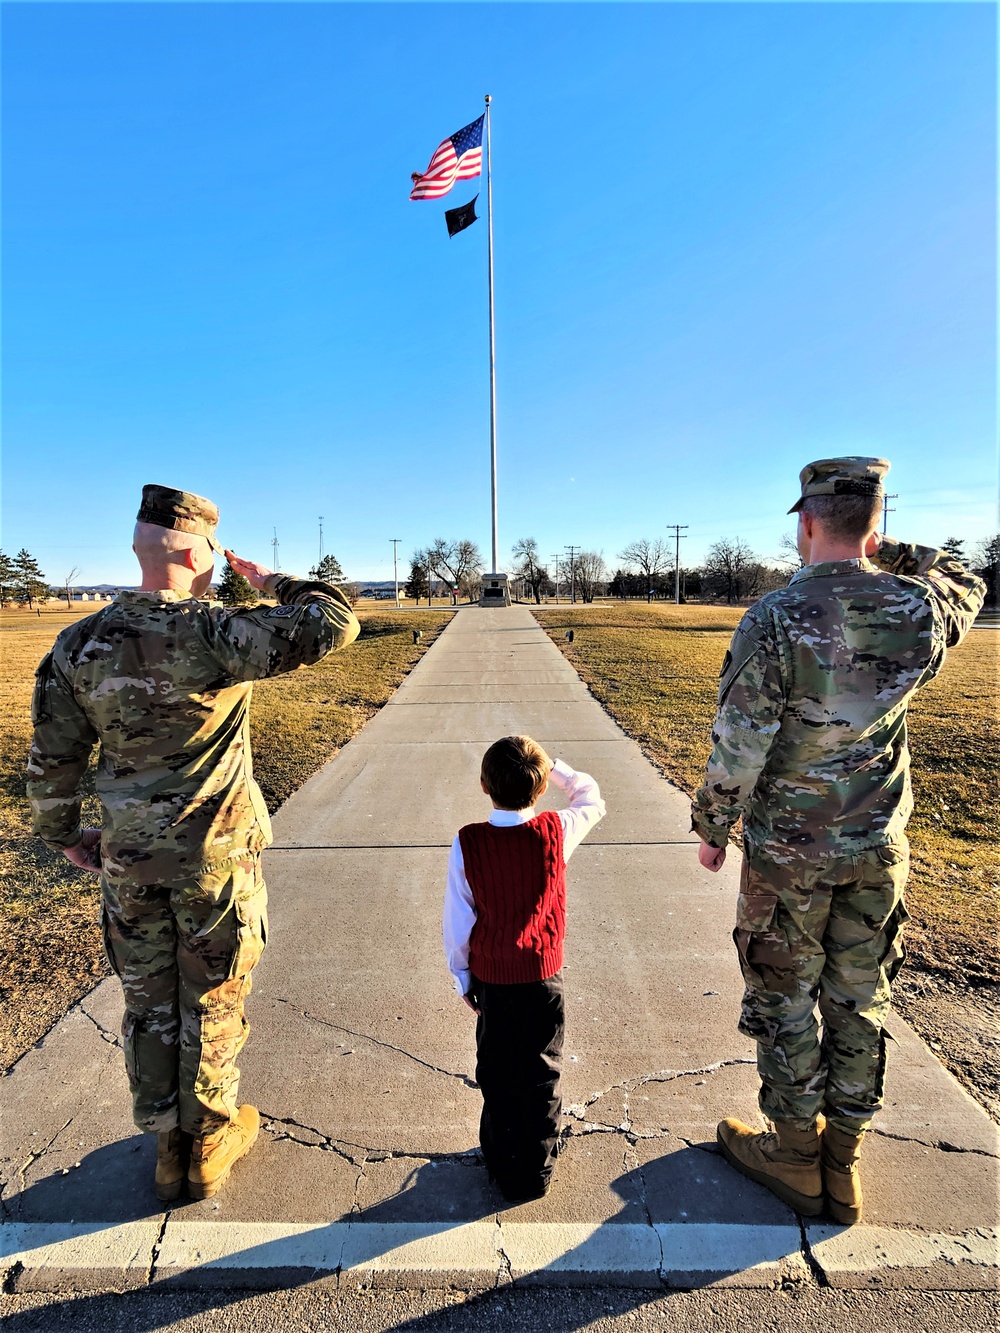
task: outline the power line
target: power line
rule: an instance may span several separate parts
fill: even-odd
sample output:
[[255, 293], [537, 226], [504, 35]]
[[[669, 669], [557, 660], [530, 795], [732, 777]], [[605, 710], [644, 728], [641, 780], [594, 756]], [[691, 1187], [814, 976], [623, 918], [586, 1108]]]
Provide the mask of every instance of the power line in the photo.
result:
[[887, 502], [891, 499], [899, 498], [898, 494], [885, 494], [883, 501], [883, 536], [887, 531], [887, 522], [888, 514], [896, 511], [894, 507], [890, 508]]
[[673, 530], [675, 534], [675, 604], [680, 604], [680, 576], [679, 553], [679, 543], [681, 539], [686, 539], [686, 531], [689, 525], [675, 525], [665, 525], [668, 531]]
[[319, 515], [319, 562], [322, 563], [324, 555], [323, 527], [324, 517], [325, 516]]
[[557, 605], [559, 601], [559, 560], [560, 558], [558, 553], [553, 553], [551, 557], [554, 567], [555, 574], [554, 578], [555, 590], [555, 598]]
[[280, 570], [279, 549], [279, 542], [277, 537], [276, 526], [273, 530], [273, 536], [271, 544], [273, 553], [272, 558], [273, 569], [276, 573]]

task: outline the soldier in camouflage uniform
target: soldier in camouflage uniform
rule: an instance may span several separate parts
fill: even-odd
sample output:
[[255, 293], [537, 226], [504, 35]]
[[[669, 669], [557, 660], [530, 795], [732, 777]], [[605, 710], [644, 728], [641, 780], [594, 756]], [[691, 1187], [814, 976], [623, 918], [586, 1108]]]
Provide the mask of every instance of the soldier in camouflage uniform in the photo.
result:
[[[189, 1194], [203, 1198], [215, 1193], [256, 1137], [260, 1119], [252, 1106], [237, 1107], [239, 1072], [234, 1062], [248, 1035], [244, 1004], [267, 934], [266, 893], [258, 859], [272, 839], [268, 811], [253, 776], [248, 725], [252, 682], [311, 664], [355, 640], [360, 626], [342, 594], [333, 586], [286, 577], [225, 552], [233, 567], [280, 604], [230, 609], [202, 600], [213, 574], [217, 508], [199, 495], [146, 485], [134, 535], [143, 586], [64, 630], [38, 668], [32, 708], [34, 731], [28, 766], [34, 832], [81, 867], [100, 871], [101, 923], [107, 957], [124, 990], [123, 1042], [137, 1126], [158, 1135], [156, 1186], [160, 1198], [178, 1198], [187, 1175]], [[99, 747], [95, 786], [103, 811], [103, 830], [80, 829], [81, 786], [95, 744]]]
[[[744, 857], [734, 936], [746, 985], [739, 1030], [757, 1041], [761, 1109], [775, 1130], [763, 1135], [730, 1118], [718, 1125], [719, 1146], [729, 1161], [808, 1216], [827, 1210], [841, 1224], [859, 1220], [862, 1200], [857, 1165], [863, 1135], [882, 1103], [885, 1062], [883, 1024], [890, 1005], [890, 982], [901, 964], [908, 845], [904, 830], [912, 809], [906, 725], [906, 708], [915, 691], [940, 672], [947, 648], [960, 642], [983, 604], [984, 583], [943, 551], [899, 543], [876, 533], [888, 462], [872, 458], [842, 458], [815, 462], [802, 469], [798, 543], [804, 564], [785, 588], [762, 597], [743, 617], [724, 661], [707, 775], [692, 804], [692, 826], [702, 840], [698, 858], [708, 870], [721, 868], [731, 827], [743, 816]], [[815, 1009], [817, 1002], [824, 1027], [820, 1038]]]

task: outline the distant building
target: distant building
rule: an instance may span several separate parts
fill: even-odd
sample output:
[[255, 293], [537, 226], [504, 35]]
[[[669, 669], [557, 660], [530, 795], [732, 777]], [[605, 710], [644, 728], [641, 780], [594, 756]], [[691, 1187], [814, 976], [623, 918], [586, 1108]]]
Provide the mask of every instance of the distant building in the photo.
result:
[[[106, 602], [112, 600], [118, 590], [112, 590], [106, 587], [83, 587], [77, 586], [70, 588], [70, 597], [72, 602]], [[50, 600], [64, 600], [66, 595], [63, 589], [52, 589], [50, 593]]]

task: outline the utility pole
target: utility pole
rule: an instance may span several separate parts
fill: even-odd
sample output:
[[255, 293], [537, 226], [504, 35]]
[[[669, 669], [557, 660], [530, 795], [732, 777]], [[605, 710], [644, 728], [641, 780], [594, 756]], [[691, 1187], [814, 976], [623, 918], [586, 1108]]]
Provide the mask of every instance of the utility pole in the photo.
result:
[[398, 610], [400, 606], [399, 595], [398, 570], [397, 557], [398, 549], [401, 539], [390, 539], [393, 545], [393, 560], [394, 574], [395, 596], [395, 605]]
[[320, 515], [319, 518], [319, 563], [322, 562], [324, 554], [323, 527], [324, 516]]
[[559, 555], [555, 552], [551, 557], [553, 562], [554, 570], [555, 602], [559, 605]]
[[570, 596], [571, 603], [575, 605], [575, 559], [577, 554], [581, 548], [575, 545], [570, 545], [565, 548], [570, 560], [570, 579], [571, 583]]
[[273, 530], [273, 536], [271, 544], [273, 554], [272, 559], [274, 573], [280, 571], [279, 550], [279, 542], [277, 537], [276, 526]]
[[883, 535], [887, 534], [887, 517], [890, 512], [896, 512], [894, 507], [890, 508], [887, 502], [891, 499], [899, 498], [898, 494], [885, 494], [883, 501]]
[[673, 530], [675, 534], [675, 604], [680, 604], [680, 575], [679, 552], [679, 543], [681, 539], [686, 539], [686, 530], [689, 525], [681, 525], [675, 524], [666, 526], [668, 530]]

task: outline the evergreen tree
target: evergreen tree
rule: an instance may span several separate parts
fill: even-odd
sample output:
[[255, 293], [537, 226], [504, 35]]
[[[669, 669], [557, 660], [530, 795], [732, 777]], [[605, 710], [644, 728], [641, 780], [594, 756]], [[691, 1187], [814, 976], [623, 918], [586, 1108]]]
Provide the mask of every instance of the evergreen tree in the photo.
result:
[[217, 599], [227, 606], [245, 606], [254, 605], [257, 600], [257, 593], [247, 579], [236, 571], [231, 565], [227, 564], [217, 590]]
[[967, 563], [967, 558], [964, 549], [964, 540], [956, 537], [949, 537], [943, 544], [942, 549], [948, 554], [962, 563]]
[[1000, 533], [982, 540], [973, 554], [973, 568], [983, 578], [987, 585], [986, 603], [994, 607], [1000, 599]]
[[49, 588], [48, 583], [36, 559], [23, 547], [13, 560], [14, 574], [13, 596], [21, 603], [26, 602], [32, 610], [36, 601], [48, 596]]
[[427, 597], [429, 593], [426, 554], [422, 552], [415, 552], [411, 560], [411, 568], [409, 577], [405, 585], [405, 593], [407, 597], [412, 597], [418, 604], [421, 597]]
[[336, 557], [331, 554], [326, 554], [309, 572], [310, 578], [319, 580], [335, 586], [345, 582], [345, 575]]
[[12, 559], [0, 549], [0, 608], [5, 607], [11, 598], [15, 581], [15, 567]]

